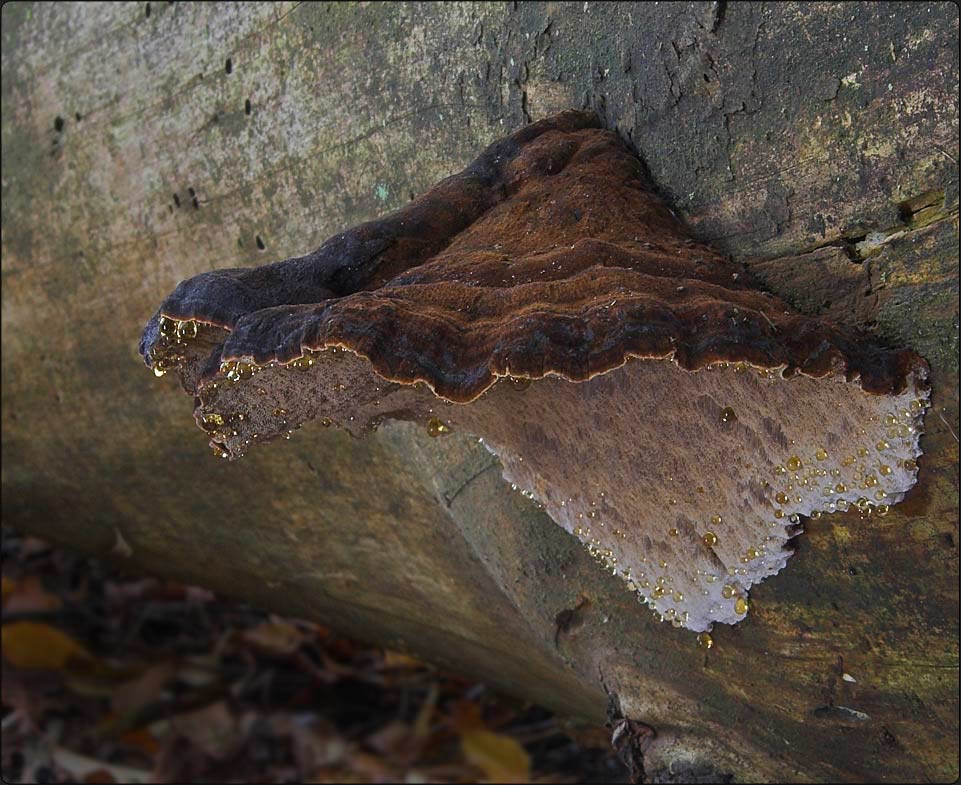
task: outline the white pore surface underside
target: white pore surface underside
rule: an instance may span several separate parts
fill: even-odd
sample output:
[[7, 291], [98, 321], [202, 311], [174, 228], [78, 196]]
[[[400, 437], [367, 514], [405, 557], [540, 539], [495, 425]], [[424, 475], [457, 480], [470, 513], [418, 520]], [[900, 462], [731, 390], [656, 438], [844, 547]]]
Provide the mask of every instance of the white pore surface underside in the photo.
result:
[[[622, 578], [659, 619], [700, 632], [717, 622], [734, 623], [746, 618], [750, 586], [784, 569], [791, 552], [785, 543], [799, 532], [804, 518], [857, 508], [863, 513], [883, 514], [915, 484], [921, 419], [928, 401], [911, 380], [906, 392], [897, 396], [872, 396], [842, 376], [817, 380], [802, 376], [783, 379], [778, 372], [724, 363], [691, 374], [670, 361], [632, 360], [621, 368], [579, 384], [548, 376], [523, 389], [504, 380], [467, 407], [453, 407], [451, 425], [474, 430], [503, 463], [505, 478], [526, 495], [541, 503], [553, 520], [580, 539], [605, 567]], [[849, 518], [851, 525], [871, 525], [869, 519]]]

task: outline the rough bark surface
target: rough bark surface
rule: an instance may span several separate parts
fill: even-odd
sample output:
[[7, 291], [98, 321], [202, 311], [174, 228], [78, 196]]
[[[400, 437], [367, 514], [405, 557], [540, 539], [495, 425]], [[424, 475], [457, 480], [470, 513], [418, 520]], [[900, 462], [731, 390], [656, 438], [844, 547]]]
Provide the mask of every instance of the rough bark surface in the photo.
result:
[[[97, 4], [3, 5], [2, 485], [5, 522], [108, 558], [119, 531], [132, 549], [130, 568], [167, 574], [285, 612], [323, 619], [350, 633], [420, 653], [567, 712], [602, 720], [614, 694], [623, 716], [653, 727], [644, 767], [656, 779], [678, 771], [743, 780], [952, 780], [958, 776], [958, 11], [953, 4], [223, 4]], [[393, 425], [362, 441], [316, 427], [234, 464], [215, 460], [195, 436], [183, 400], [145, 373], [136, 351], [141, 321], [181, 279], [219, 267], [255, 264], [304, 252], [335, 233], [398, 206], [465, 165], [482, 146], [529, 121], [571, 106], [592, 108], [638, 150], [658, 188], [697, 236], [748, 264], [773, 292], [804, 312], [871, 329], [884, 344], [912, 349], [930, 361], [933, 391], [918, 487], [884, 519], [834, 515], [810, 522], [787, 569], [755, 590], [750, 620], [716, 632], [713, 649], [697, 650], [689, 632], [660, 626], [568, 535], [504, 483], [495, 460], [467, 434], [431, 439], [414, 425]]]

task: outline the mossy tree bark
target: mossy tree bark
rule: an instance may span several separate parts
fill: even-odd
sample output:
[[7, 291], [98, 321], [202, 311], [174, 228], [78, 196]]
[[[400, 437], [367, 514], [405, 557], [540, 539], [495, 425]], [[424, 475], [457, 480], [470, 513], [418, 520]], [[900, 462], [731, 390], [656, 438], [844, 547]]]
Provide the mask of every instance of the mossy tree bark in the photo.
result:
[[[3, 521], [84, 551], [203, 585], [279, 611], [322, 619], [346, 632], [418, 653], [567, 712], [601, 721], [614, 694], [625, 714], [655, 727], [648, 771], [684, 763], [742, 779], [951, 780], [958, 776], [958, 12], [952, 4], [310, 4], [17, 4], [3, 6], [3, 192]], [[306, 251], [336, 232], [399, 205], [468, 162], [481, 147], [528, 121], [571, 106], [590, 106], [636, 147], [661, 191], [698, 234], [750, 265], [773, 291], [804, 311], [873, 331], [880, 342], [915, 349], [932, 363], [934, 390], [918, 487], [884, 519], [834, 515], [810, 523], [785, 571], [753, 590], [748, 621], [716, 630], [711, 651], [697, 650], [690, 633], [659, 625], [561, 529], [504, 485], [495, 461], [466, 433], [433, 440], [411, 425], [391, 425], [362, 442], [315, 426], [231, 465], [212, 458], [189, 418], [190, 401], [146, 372], [135, 353], [141, 325], [178, 280], [215, 267], [256, 264]], [[118, 534], [132, 547], [129, 558], [111, 553]]]

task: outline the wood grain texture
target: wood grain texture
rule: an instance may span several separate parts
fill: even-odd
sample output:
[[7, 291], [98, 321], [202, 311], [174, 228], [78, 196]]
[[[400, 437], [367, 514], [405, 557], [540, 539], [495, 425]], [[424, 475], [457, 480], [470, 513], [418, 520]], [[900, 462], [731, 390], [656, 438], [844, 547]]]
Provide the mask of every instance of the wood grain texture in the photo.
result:
[[[610, 690], [626, 713], [656, 728], [647, 771], [685, 760], [740, 779], [953, 780], [958, 776], [957, 9], [950, 4], [539, 4], [165, 4], [121, 3], [44, 5], [3, 5], [2, 398], [4, 522], [106, 556], [119, 529], [133, 550], [130, 566], [194, 581], [278, 610], [324, 619], [349, 633], [411, 649], [567, 711], [602, 719]], [[838, 313], [891, 346], [912, 348], [931, 363], [933, 391], [919, 484], [905, 502], [872, 527], [833, 516], [806, 530], [786, 571], [754, 590], [751, 619], [720, 634], [707, 654], [691, 645], [689, 632], [659, 627], [570, 537], [504, 484], [490, 455], [466, 435], [432, 439], [411, 426], [393, 426], [362, 442], [318, 429], [235, 464], [213, 460], [195, 437], [181, 400], [145, 373], [136, 352], [141, 321], [182, 278], [219, 267], [252, 265], [305, 252], [326, 237], [394, 208], [465, 165], [482, 146], [532, 120], [571, 106], [593, 108], [640, 152], [656, 185], [696, 234], [770, 275], [767, 286], [804, 313]], [[825, 286], [821, 255], [839, 253], [841, 287]], [[557, 614], [577, 607], [577, 623], [557, 630]]]

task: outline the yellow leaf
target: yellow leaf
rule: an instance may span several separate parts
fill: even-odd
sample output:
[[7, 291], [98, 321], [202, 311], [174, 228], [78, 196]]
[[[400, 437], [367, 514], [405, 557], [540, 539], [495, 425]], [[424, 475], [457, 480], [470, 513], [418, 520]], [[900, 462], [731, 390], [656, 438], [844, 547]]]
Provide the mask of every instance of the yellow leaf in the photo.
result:
[[391, 650], [385, 650], [383, 657], [383, 668], [420, 668], [424, 667], [424, 663], [406, 654]]
[[92, 655], [80, 644], [57, 628], [37, 622], [22, 621], [4, 625], [2, 629], [2, 649], [4, 658], [14, 667], [56, 670], [63, 669], [71, 659], [92, 659]]
[[524, 748], [513, 738], [481, 729], [467, 731], [461, 738], [462, 749], [468, 761], [482, 770], [486, 776], [486, 780], [493, 783], [516, 782], [528, 782], [530, 777], [530, 760]]
[[8, 596], [13, 593], [17, 586], [16, 581], [6, 576], [2, 576], [2, 602], [5, 602]]

